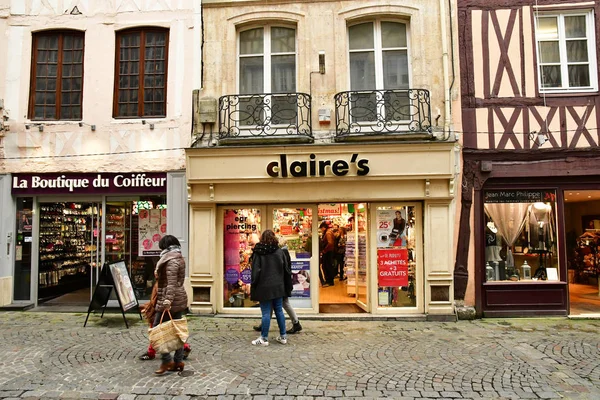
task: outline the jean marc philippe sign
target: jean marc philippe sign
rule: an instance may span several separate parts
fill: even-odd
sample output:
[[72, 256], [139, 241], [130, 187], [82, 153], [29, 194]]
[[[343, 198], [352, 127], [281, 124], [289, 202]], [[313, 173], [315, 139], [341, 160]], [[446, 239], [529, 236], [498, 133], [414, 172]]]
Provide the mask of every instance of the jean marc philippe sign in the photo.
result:
[[57, 173], [31, 174], [12, 174], [12, 195], [20, 195], [61, 194], [69, 194], [134, 193], [164, 193], [166, 189], [166, 173], [141, 173], [130, 172], [126, 173]]

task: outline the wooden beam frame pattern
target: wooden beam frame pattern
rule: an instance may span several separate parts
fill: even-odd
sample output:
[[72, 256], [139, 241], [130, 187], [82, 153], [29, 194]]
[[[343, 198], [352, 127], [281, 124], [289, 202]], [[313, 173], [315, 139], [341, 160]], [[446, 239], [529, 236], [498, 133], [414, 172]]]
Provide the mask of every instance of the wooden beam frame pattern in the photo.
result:
[[[600, 93], [594, 93], [541, 96], [537, 87], [537, 66], [533, 66], [534, 93], [527, 93], [526, 67], [526, 46], [532, 46], [533, 61], [537, 65], [535, 32], [531, 32], [532, 40], [526, 43], [525, 7], [541, 6], [563, 11], [565, 2], [560, 0], [457, 0], [458, 38], [460, 65], [463, 142], [463, 175], [459, 233], [455, 267], [455, 299], [464, 299], [466, 284], [462, 284], [468, 277], [467, 269], [471, 231], [470, 216], [474, 210], [475, 220], [481, 219], [481, 207], [471, 207], [481, 202], [481, 188], [491, 176], [527, 178], [533, 176], [546, 177], [550, 175], [571, 180], [581, 176], [596, 176], [600, 170]], [[594, 8], [597, 63], [600, 58], [600, 0], [591, 5], [588, 0], [570, 0], [570, 8]], [[475, 267], [475, 298], [478, 315], [482, 313], [482, 270]], [[476, 57], [482, 60], [483, 98], [477, 98], [474, 65]], [[547, 141], [541, 148], [530, 140], [531, 130], [546, 134]], [[491, 52], [499, 52], [500, 58], [492, 81], [490, 58]], [[473, 32], [473, 12], [481, 12], [481, 32]], [[484, 160], [495, 163], [493, 172], [481, 172], [481, 164]], [[481, 35], [481, 54], [474, 54], [474, 35]], [[512, 97], [498, 98], [503, 85], [510, 85]], [[498, 16], [501, 11], [509, 11], [507, 23], [501, 23]], [[485, 115], [477, 110], [487, 110], [487, 124], [476, 119]], [[528, 166], [520, 169], [511, 166], [511, 162]], [[520, 64], [519, 80], [513, 67]], [[481, 245], [481, 239], [476, 235], [475, 246]], [[534, 15], [532, 10], [530, 26], [533, 30]], [[548, 161], [554, 164], [549, 170]], [[513, 41], [520, 40], [517, 47]], [[496, 39], [491, 40], [493, 31]], [[591, 119], [595, 113], [595, 122]]]

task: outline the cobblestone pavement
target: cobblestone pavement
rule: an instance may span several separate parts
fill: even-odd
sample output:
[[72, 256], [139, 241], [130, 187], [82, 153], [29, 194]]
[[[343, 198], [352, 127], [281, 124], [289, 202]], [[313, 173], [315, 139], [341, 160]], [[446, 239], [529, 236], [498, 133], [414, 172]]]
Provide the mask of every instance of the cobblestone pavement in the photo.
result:
[[258, 319], [249, 319], [190, 316], [192, 352], [181, 375], [175, 373], [153, 376], [160, 361], [139, 361], [138, 356], [143, 353], [147, 344], [147, 329], [144, 323], [129, 315], [130, 329], [125, 328], [121, 315], [91, 316], [87, 327], [82, 327], [86, 314], [26, 312], [4, 312], [0, 317], [0, 399], [38, 399], [71, 398], [140, 400], [151, 399], [302, 399], [369, 398], [420, 399], [426, 398], [469, 399], [487, 398], [500, 399], [600, 399], [600, 320], [520, 319], [464, 321], [448, 323], [391, 321], [302, 321], [304, 329], [300, 334], [290, 335], [288, 345], [282, 345], [272, 340], [268, 347], [254, 347], [249, 342], [258, 336], [251, 329]]

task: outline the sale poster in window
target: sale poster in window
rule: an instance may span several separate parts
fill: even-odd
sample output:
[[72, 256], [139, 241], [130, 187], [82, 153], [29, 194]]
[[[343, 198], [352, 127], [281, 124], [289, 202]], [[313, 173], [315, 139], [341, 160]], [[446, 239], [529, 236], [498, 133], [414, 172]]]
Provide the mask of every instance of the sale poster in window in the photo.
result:
[[399, 287], [408, 286], [408, 250], [405, 248], [398, 248], [394, 249], [377, 249], [378, 271], [378, 285], [381, 287]]
[[383, 248], [406, 247], [406, 218], [404, 209], [386, 209], [382, 210], [377, 210], [377, 248]]
[[140, 210], [138, 216], [139, 220], [138, 227], [138, 240], [140, 252], [139, 256], [156, 256], [160, 255], [159, 242], [166, 233], [166, 209], [161, 210], [157, 209], [151, 209], [149, 210]]

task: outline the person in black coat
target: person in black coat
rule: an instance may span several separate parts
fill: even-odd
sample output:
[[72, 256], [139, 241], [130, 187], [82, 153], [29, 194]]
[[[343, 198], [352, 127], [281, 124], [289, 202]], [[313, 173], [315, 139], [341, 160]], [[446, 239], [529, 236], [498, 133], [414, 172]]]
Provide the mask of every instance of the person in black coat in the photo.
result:
[[264, 230], [260, 242], [255, 245], [252, 258], [251, 300], [259, 302], [262, 316], [261, 336], [252, 342], [253, 345], [260, 345], [267, 346], [272, 306], [274, 310], [280, 333], [276, 340], [283, 345], [287, 343], [285, 320], [282, 306], [284, 297], [288, 296], [285, 281], [287, 276], [291, 274], [291, 268], [288, 257], [283, 250], [279, 248], [277, 238], [272, 230]]

